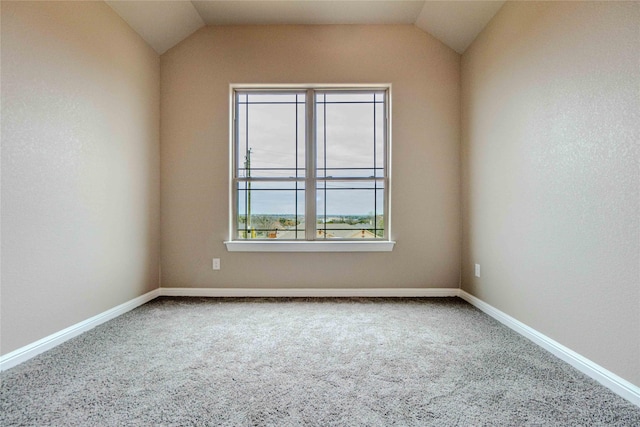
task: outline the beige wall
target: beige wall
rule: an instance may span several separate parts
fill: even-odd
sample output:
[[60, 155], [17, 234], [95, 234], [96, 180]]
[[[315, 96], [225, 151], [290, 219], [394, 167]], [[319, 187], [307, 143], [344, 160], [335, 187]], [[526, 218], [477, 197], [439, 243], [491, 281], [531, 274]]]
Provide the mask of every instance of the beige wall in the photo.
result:
[[[636, 2], [507, 3], [462, 58], [463, 289], [628, 380], [640, 386], [640, 177], [638, 168], [640, 131], [640, 3]], [[473, 277], [473, 263], [481, 263], [482, 278]]]
[[[232, 26], [203, 28], [161, 57], [162, 283], [163, 287], [283, 287], [287, 288], [342, 287], [458, 287], [460, 262], [459, 155], [459, 55], [414, 26], [345, 26]], [[222, 241], [228, 239], [229, 133], [229, 83], [393, 83], [392, 238], [398, 242], [392, 253], [228, 253]], [[221, 257], [222, 270], [215, 272], [211, 269], [211, 257]]]
[[12, 2], [2, 1], [1, 77], [2, 83], [2, 219], [1, 350], [4, 354], [104, 311], [158, 287], [159, 207], [159, 57], [103, 2]]

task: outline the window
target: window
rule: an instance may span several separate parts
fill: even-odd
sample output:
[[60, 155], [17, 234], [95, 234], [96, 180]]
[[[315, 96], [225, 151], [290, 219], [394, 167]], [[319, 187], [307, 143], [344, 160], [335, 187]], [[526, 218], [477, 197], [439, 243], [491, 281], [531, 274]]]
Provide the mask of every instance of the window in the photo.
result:
[[324, 87], [232, 87], [231, 242], [389, 242], [389, 87], [383, 86], [362, 88]]

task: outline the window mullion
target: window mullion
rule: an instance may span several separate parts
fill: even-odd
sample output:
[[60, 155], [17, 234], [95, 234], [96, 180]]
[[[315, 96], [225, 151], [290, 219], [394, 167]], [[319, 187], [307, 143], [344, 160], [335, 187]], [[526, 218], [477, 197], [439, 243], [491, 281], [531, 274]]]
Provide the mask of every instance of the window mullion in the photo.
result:
[[315, 94], [313, 89], [308, 89], [306, 95], [306, 134], [305, 138], [306, 156], [305, 206], [305, 236], [306, 240], [315, 240], [316, 232], [316, 145]]

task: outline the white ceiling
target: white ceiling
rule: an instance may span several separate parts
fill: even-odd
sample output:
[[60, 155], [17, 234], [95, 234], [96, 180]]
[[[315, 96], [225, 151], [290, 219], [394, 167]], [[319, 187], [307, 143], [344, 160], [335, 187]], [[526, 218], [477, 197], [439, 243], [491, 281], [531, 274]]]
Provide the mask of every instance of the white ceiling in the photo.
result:
[[451, 1], [383, 0], [221, 0], [195, 1], [162, 1], [150, 0], [142, 1], [113, 0], [105, 2], [113, 9], [160, 54], [166, 51], [203, 26], [209, 25], [262, 24], [413, 24], [432, 35], [459, 53], [463, 53], [500, 8], [505, 1]]

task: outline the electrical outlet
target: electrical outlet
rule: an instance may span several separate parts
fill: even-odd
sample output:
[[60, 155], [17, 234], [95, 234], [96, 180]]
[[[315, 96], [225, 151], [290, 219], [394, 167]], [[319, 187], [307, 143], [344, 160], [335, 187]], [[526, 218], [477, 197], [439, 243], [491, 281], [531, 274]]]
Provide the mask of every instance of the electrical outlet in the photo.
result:
[[213, 258], [212, 266], [213, 270], [220, 270], [220, 259], [218, 258]]
[[475, 264], [475, 276], [479, 278], [480, 276], [480, 264]]

